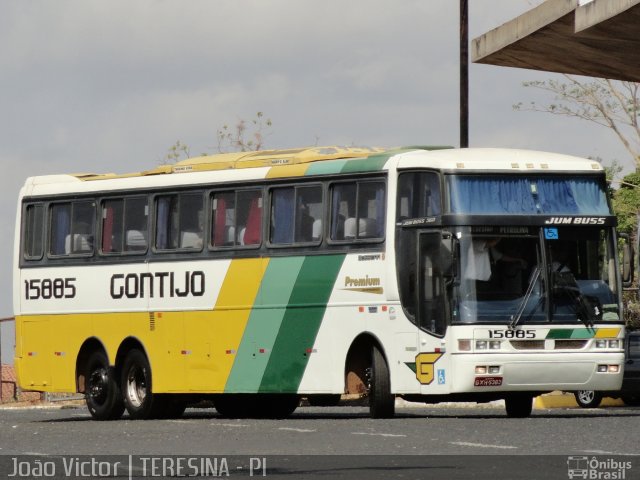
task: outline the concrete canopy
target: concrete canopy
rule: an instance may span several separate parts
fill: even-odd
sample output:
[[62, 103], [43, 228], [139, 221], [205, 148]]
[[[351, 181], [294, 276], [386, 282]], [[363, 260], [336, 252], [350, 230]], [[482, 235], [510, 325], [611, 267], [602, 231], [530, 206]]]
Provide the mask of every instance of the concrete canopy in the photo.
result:
[[560, 0], [547, 0], [539, 6], [473, 40], [471, 48], [472, 62], [477, 63], [505, 66], [640, 82], [640, 0]]

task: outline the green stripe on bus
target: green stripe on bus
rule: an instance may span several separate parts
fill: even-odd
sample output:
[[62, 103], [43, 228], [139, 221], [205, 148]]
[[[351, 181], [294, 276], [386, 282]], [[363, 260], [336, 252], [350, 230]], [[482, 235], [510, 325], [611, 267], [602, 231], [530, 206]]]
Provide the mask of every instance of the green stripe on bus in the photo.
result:
[[581, 328], [579, 329], [553, 329], [549, 331], [546, 338], [549, 339], [589, 339], [595, 337], [596, 330], [592, 329]]
[[338, 274], [344, 261], [345, 255], [323, 255], [306, 257], [297, 279], [272, 352], [260, 386], [260, 392], [297, 392], [309, 359], [318, 332], [332, 291]]
[[337, 174], [341, 172], [348, 160], [341, 159], [343, 160], [336, 160], [320, 162], [315, 162], [311, 163], [305, 173], [305, 176], [316, 175], [324, 175]]
[[361, 159], [356, 159], [346, 162], [340, 173], [344, 174], [349, 173], [353, 173], [373, 171], [380, 171], [391, 155], [384, 154], [382, 155], [376, 155]]
[[258, 391], [265, 369], [288, 305], [292, 292], [305, 258], [305, 257], [272, 258], [263, 277], [256, 302], [248, 320], [235, 360], [225, 386], [225, 393], [252, 393]]
[[411, 151], [406, 149], [398, 149], [396, 150], [390, 150], [379, 154], [375, 154], [365, 158], [352, 160], [348, 161], [340, 173], [352, 173], [382, 170], [389, 158], [393, 156], [404, 152]]

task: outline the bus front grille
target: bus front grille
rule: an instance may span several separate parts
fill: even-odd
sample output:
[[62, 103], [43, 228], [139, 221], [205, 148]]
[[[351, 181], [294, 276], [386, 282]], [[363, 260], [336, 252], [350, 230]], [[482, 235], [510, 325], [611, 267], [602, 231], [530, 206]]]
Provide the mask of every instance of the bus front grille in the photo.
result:
[[545, 340], [511, 340], [510, 343], [513, 348], [517, 350], [545, 350]]

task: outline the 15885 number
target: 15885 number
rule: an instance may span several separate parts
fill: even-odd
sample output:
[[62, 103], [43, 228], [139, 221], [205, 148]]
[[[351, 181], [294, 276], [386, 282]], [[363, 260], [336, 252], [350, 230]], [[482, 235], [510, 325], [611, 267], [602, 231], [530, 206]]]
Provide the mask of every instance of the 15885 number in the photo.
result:
[[501, 338], [510, 339], [514, 338], [519, 339], [532, 339], [536, 338], [536, 330], [510, 330], [489, 330], [489, 338], [496, 339], [503, 339]]
[[25, 280], [25, 298], [28, 300], [47, 299], [56, 298], [54, 299], [74, 298], [76, 294], [76, 288], [75, 284], [76, 278], [72, 277], [71, 278], [35, 279]]

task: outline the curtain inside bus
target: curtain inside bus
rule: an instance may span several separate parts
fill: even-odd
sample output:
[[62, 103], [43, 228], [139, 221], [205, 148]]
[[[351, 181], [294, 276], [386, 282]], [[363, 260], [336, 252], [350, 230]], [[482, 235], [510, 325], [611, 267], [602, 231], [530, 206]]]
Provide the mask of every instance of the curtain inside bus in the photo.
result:
[[451, 213], [484, 214], [543, 214], [610, 215], [605, 192], [598, 178], [533, 177], [460, 175], [448, 177]]

